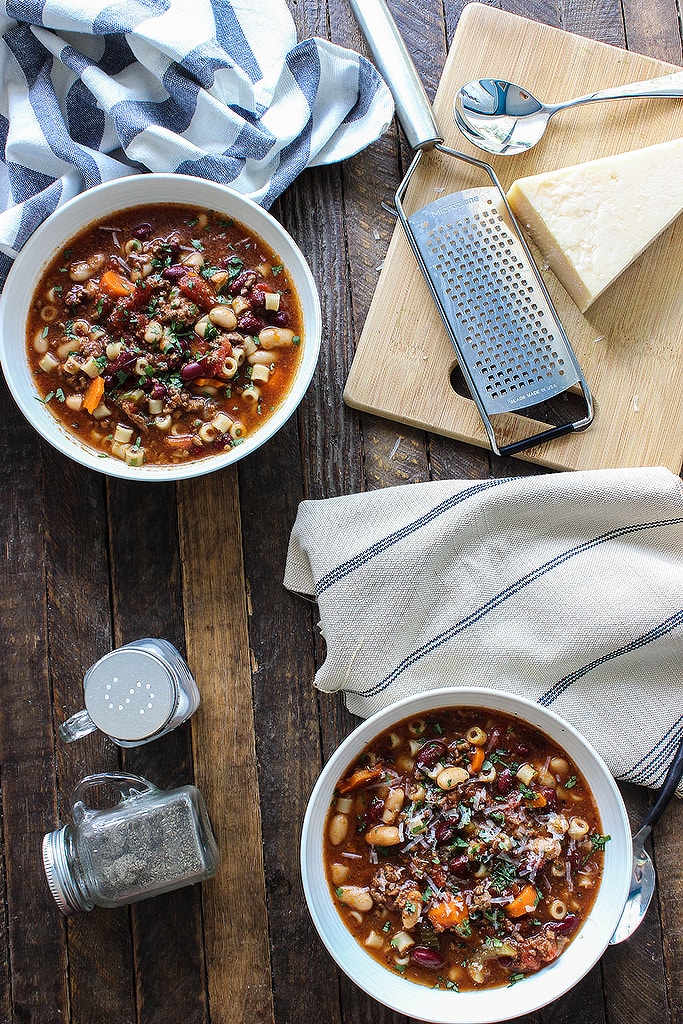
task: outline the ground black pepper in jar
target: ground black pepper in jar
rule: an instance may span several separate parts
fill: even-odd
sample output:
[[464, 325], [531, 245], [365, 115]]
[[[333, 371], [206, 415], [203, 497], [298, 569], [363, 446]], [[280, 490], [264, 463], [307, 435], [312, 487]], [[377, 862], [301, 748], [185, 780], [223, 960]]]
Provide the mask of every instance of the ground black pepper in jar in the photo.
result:
[[[143, 778], [123, 773], [103, 773], [85, 777], [74, 790], [71, 806], [72, 823], [45, 835], [43, 842], [43, 860], [49, 887], [61, 911], [66, 914], [99, 906], [114, 908], [207, 879], [215, 873], [218, 862], [218, 852], [204, 801], [198, 789], [191, 784], [165, 792]], [[86, 806], [85, 797], [89, 790], [103, 786], [116, 789], [122, 798], [112, 808], [94, 809]]]

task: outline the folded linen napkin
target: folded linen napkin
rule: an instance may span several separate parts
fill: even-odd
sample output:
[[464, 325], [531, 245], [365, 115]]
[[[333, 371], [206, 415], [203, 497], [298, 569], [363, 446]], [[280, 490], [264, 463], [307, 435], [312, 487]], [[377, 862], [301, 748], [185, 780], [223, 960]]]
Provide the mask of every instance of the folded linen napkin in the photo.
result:
[[3, 140], [0, 173], [0, 266], [3, 281], [13, 258], [36, 226], [60, 205], [84, 188], [136, 170], [177, 171], [227, 183], [267, 208], [304, 167], [336, 162], [358, 152], [381, 134], [391, 120], [394, 101], [376, 70], [361, 55], [318, 38], [297, 43], [295, 26], [284, 0], [129, 0], [123, 5], [101, 0], [0, 0], [0, 132]]
[[344, 691], [349, 710], [364, 718], [401, 696], [441, 686], [473, 684], [512, 691], [550, 707], [576, 727], [599, 751], [616, 778], [658, 788], [683, 734], [683, 483], [665, 468], [547, 474], [525, 478], [412, 484], [343, 497], [301, 502], [290, 540], [284, 582], [289, 589], [316, 598], [327, 652], [314, 681], [322, 691]]

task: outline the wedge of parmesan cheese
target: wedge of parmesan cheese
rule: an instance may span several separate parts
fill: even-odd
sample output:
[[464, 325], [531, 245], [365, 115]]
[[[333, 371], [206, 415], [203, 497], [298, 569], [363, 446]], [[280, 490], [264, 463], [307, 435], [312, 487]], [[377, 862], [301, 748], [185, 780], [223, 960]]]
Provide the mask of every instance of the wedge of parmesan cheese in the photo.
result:
[[683, 137], [672, 141], [516, 180], [509, 190], [508, 201], [521, 227], [527, 230], [545, 258], [550, 268], [582, 312], [683, 212]]

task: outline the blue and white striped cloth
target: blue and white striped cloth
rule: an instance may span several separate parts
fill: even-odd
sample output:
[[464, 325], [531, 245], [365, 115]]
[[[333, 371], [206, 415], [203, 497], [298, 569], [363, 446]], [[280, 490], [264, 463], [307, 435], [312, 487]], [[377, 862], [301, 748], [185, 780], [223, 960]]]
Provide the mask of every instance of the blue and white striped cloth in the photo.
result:
[[300, 504], [291, 537], [284, 582], [289, 589], [317, 599], [327, 652], [314, 681], [323, 692], [344, 691], [349, 711], [365, 718], [399, 697], [445, 685], [477, 685], [512, 691], [552, 708], [577, 728], [601, 754], [616, 778], [658, 788], [683, 734], [683, 484], [679, 478], [662, 468], [594, 471], [540, 475], [527, 478], [414, 484]]
[[284, 0], [127, 0], [111, 4], [103, 0], [0, 0], [1, 147], [0, 190], [0, 282], [4, 280], [13, 258], [39, 223], [74, 194], [103, 181], [140, 170], [173, 171], [200, 176], [228, 184], [267, 208], [305, 167], [340, 161], [361, 150], [381, 134], [391, 120], [394, 105], [388, 89], [371, 64], [357, 53], [317, 38], [297, 43], [295, 26]]

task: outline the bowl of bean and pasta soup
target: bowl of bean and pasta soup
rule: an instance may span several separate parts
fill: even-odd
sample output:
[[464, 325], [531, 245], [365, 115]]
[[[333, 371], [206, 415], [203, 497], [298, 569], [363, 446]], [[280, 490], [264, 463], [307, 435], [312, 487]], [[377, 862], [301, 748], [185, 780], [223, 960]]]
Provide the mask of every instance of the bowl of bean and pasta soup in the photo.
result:
[[535, 1010], [562, 995], [589, 971], [608, 945], [628, 894], [632, 851], [628, 819], [616, 784], [600, 757], [573, 728], [549, 710], [506, 692], [461, 687], [438, 690], [403, 699], [360, 725], [337, 750], [323, 770], [309, 802], [302, 833], [301, 866], [306, 899], [319, 935], [340, 967], [368, 994], [407, 1016], [429, 1021], [479, 1024], [510, 1019]]
[[293, 240], [270, 214], [233, 190], [203, 179], [171, 174], [145, 174], [122, 178], [85, 192], [61, 207], [33, 234], [15, 262], [0, 300], [0, 356], [9, 387], [24, 414], [45, 439], [76, 461], [107, 474], [136, 480], [170, 480], [199, 475], [223, 467], [249, 454], [276, 433], [300, 403], [317, 363], [321, 329], [320, 304], [309, 267]]

